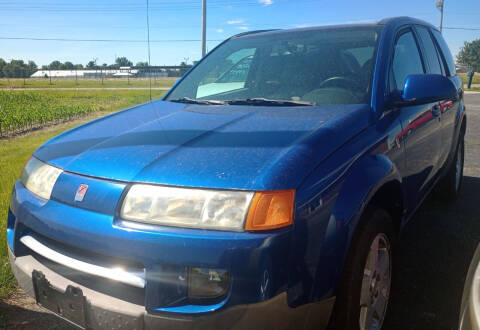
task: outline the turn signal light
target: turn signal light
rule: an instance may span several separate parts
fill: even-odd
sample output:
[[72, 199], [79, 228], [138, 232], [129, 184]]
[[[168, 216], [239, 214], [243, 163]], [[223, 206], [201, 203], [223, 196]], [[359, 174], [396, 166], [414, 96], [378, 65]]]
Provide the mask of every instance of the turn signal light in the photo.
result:
[[262, 230], [270, 230], [285, 227], [293, 224], [293, 216], [295, 196], [295, 189], [289, 190], [256, 192], [250, 206], [245, 226], [245, 230], [255, 231]]

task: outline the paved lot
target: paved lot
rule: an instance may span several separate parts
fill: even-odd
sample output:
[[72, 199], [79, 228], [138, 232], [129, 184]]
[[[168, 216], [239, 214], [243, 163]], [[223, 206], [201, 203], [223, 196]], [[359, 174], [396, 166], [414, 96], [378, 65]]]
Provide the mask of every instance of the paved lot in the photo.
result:
[[[480, 239], [480, 93], [465, 95], [468, 113], [468, 124], [466, 140], [465, 175], [461, 195], [457, 203], [450, 205], [441, 205], [429, 198], [406, 227], [398, 247], [396, 270], [392, 291], [392, 302], [384, 329], [454, 329], [457, 325], [463, 285], [470, 261], [477, 243]], [[9, 313], [8, 329], [71, 329], [66, 322], [55, 318], [34, 305], [33, 301], [20, 294], [7, 304], [0, 302], [0, 310]]]

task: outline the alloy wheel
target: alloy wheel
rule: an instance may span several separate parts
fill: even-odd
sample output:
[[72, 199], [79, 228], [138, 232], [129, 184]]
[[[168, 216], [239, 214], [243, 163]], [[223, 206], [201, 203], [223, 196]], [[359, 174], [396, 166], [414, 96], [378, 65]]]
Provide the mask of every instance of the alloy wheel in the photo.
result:
[[384, 320], [387, 308], [389, 298], [391, 282], [391, 249], [388, 237], [384, 233], [379, 233], [372, 242], [370, 248], [364, 269], [360, 297], [360, 313], [359, 324], [361, 330], [367, 330], [380, 329]]

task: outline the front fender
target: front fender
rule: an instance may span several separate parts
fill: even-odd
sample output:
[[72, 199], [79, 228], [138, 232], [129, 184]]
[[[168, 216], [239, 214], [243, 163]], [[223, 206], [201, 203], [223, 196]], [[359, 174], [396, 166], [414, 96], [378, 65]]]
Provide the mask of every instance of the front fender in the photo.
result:
[[[352, 238], [361, 215], [373, 197], [382, 186], [392, 181], [396, 181], [401, 184], [402, 179], [396, 167], [386, 155], [382, 154], [375, 155], [369, 154], [360, 158], [350, 169], [340, 190], [334, 206], [332, 210], [332, 214], [335, 218], [338, 227], [344, 227], [339, 231], [343, 235], [347, 235], [348, 244]], [[347, 247], [345, 254], [348, 250]]]
[[[302, 303], [324, 299], [335, 295], [341, 275], [348, 250], [362, 213], [375, 194], [384, 184], [394, 181], [401, 183], [401, 177], [392, 161], [385, 155], [368, 152], [350, 163], [331, 183], [312, 198], [307, 199], [303, 204], [300, 200], [296, 212], [294, 238], [294, 254], [298, 259], [289, 282], [288, 300], [291, 305], [297, 305]], [[305, 198], [301, 190], [311, 191], [311, 187], [317, 185], [312, 174], [298, 192], [298, 197]]]

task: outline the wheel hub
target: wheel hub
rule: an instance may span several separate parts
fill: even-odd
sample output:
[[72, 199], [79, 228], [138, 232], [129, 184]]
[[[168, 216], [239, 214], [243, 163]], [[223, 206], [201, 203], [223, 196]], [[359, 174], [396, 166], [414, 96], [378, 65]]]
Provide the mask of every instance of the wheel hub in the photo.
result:
[[371, 245], [364, 269], [364, 274], [362, 282], [360, 300], [360, 315], [359, 324], [361, 330], [380, 329], [383, 323], [387, 307], [390, 290], [391, 280], [391, 253], [390, 244], [388, 238], [385, 234], [381, 233], [376, 236]]

